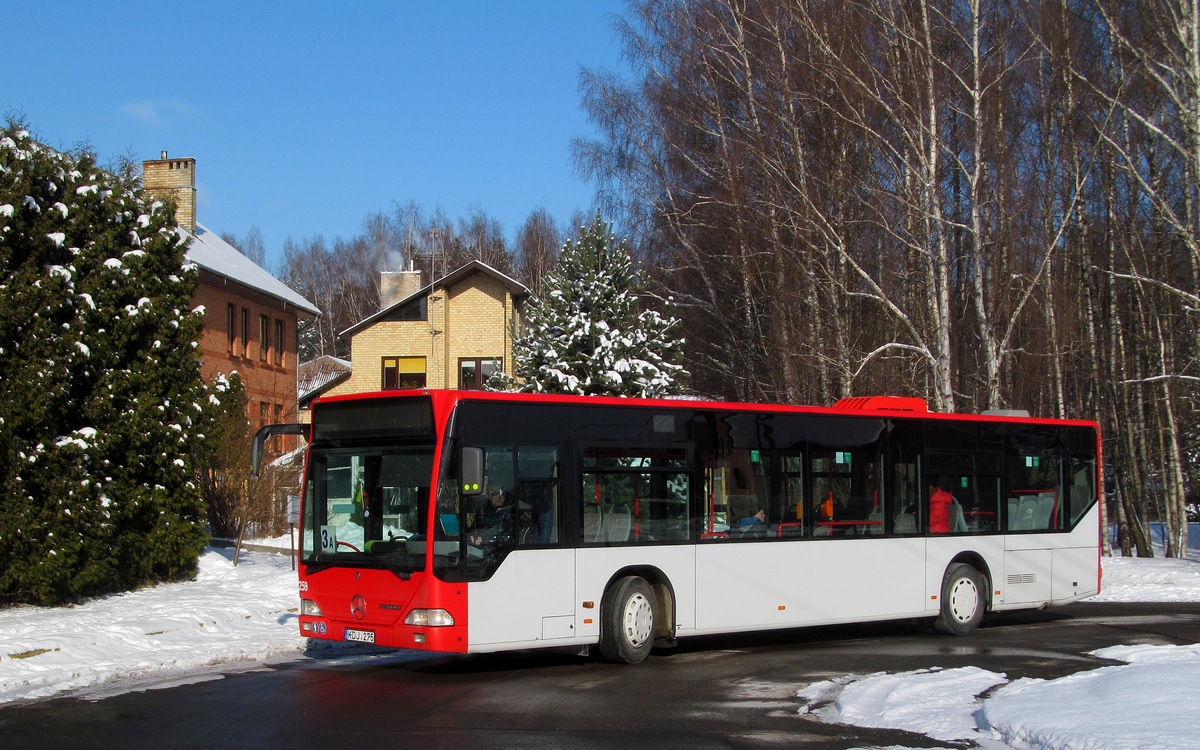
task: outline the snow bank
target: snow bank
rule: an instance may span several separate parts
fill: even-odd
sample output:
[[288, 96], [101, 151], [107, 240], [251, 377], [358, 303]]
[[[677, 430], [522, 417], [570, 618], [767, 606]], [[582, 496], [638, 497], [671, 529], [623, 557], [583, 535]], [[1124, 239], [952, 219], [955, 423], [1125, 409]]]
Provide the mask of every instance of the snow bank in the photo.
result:
[[1088, 600], [1092, 602], [1189, 602], [1200, 601], [1200, 562], [1188, 559], [1111, 557], [1102, 559], [1102, 573], [1101, 594]]
[[184, 672], [239, 662], [259, 662], [281, 655], [302, 653], [307, 642], [299, 636], [295, 610], [298, 605], [297, 584], [287, 555], [243, 554], [236, 568], [229, 558], [231, 551], [209, 551], [202, 555], [196, 581], [162, 585], [90, 601], [79, 606], [63, 608], [19, 607], [0, 609], [0, 702], [45, 696], [125, 678]]
[[923, 670], [896, 674], [880, 673], [863, 677], [850, 676], [816, 683], [796, 692], [805, 702], [800, 711], [825, 721], [865, 727], [907, 730], [944, 741], [968, 741], [984, 748], [1017, 748], [1024, 750], [1143, 750], [1200, 748], [1200, 645], [1178, 646], [1139, 645], [1114, 647], [1093, 652], [1095, 656], [1129, 663], [1123, 666], [1104, 667], [1053, 680], [1023, 678], [1008, 684], [1005, 676], [974, 667]]
[[[997, 685], [1008, 682], [1004, 675], [973, 667], [949, 670], [934, 669], [896, 674], [879, 673], [861, 678], [844, 678], [816, 683], [798, 692], [798, 696], [808, 701], [800, 713], [811, 713], [824, 721], [864, 727], [901, 729], [927, 735], [935, 739], [946, 741], [978, 739], [973, 716], [978, 707], [975, 696]], [[813, 706], [823, 702], [829, 704], [814, 710]]]

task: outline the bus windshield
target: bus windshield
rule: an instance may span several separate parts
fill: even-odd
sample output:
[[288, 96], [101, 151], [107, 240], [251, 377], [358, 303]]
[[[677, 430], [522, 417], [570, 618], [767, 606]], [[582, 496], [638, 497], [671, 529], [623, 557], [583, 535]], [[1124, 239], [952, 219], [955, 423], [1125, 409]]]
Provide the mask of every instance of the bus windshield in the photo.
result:
[[301, 559], [311, 567], [338, 564], [385, 568], [403, 577], [424, 569], [425, 547], [423, 534], [433, 462], [433, 443], [418, 446], [372, 445], [320, 448], [315, 445], [310, 455], [301, 538]]

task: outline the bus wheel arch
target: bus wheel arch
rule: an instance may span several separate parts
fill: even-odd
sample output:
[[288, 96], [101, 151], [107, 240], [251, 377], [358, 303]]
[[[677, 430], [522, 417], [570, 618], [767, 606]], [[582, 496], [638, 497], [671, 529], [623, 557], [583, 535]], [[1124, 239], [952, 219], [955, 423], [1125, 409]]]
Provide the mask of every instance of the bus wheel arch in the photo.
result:
[[632, 664], [642, 662], [656, 644], [673, 641], [674, 617], [674, 594], [668, 579], [658, 569], [633, 567], [621, 570], [609, 580], [601, 604], [600, 651], [608, 661]]
[[963, 636], [975, 630], [990, 607], [990, 575], [982, 558], [972, 553], [965, 553], [958, 556], [949, 564], [943, 577], [940, 593], [939, 613], [934, 622], [934, 629], [943, 634]]

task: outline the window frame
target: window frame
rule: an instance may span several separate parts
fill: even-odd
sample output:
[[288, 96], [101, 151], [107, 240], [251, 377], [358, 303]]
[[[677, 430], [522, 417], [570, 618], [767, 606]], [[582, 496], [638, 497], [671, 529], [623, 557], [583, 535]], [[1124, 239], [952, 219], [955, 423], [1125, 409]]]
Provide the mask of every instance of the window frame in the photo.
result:
[[227, 353], [231, 356], [236, 356], [237, 352], [236, 346], [237, 336], [236, 326], [237, 306], [231, 302], [227, 304], [227, 326], [228, 346]]
[[[477, 391], [485, 390], [487, 381], [494, 372], [504, 372], [504, 357], [459, 357], [458, 362], [458, 377], [457, 384], [458, 390]], [[468, 363], [473, 363], [475, 367], [475, 386], [471, 388], [463, 387], [464, 366]], [[485, 362], [495, 363], [496, 367], [493, 373], [489, 374], [487, 379], [483, 379], [483, 366]]]
[[249, 309], [245, 307], [241, 307], [241, 318], [240, 322], [242, 346], [241, 347], [241, 356], [245, 357], [249, 357]]
[[[418, 389], [427, 387], [428, 377], [428, 359], [423, 357], [391, 355], [381, 357], [381, 367], [380, 390], [388, 391], [395, 390], [407, 390]], [[422, 360], [421, 372], [400, 371], [400, 362], [405, 360], [410, 361]], [[394, 376], [394, 385], [389, 385], [389, 369]], [[405, 380], [403, 376], [409, 376], [409, 384], [405, 385]], [[419, 374], [419, 378], [414, 377]]]
[[274, 364], [281, 366], [284, 364], [284, 356], [283, 352], [284, 346], [284, 329], [283, 320], [275, 318], [275, 350]]
[[259, 314], [259, 360], [265, 363], [267, 362], [270, 349], [270, 335], [269, 316], [265, 314]]

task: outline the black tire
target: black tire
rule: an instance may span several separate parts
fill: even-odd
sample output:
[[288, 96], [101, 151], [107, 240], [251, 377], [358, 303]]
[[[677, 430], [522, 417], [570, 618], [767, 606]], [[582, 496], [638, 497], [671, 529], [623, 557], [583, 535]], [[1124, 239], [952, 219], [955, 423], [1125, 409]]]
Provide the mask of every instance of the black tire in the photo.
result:
[[984, 576], [971, 565], [956, 562], [947, 569], [941, 589], [940, 612], [934, 623], [934, 627], [938, 632], [949, 635], [965, 636], [975, 630], [980, 623], [987, 607], [987, 590]]
[[656, 635], [657, 616], [654, 597], [650, 586], [645, 579], [635, 576], [628, 576], [615, 582], [606, 593], [602, 603], [600, 638], [600, 652], [606, 660], [617, 663], [636, 664], [645, 660], [652, 649]]

